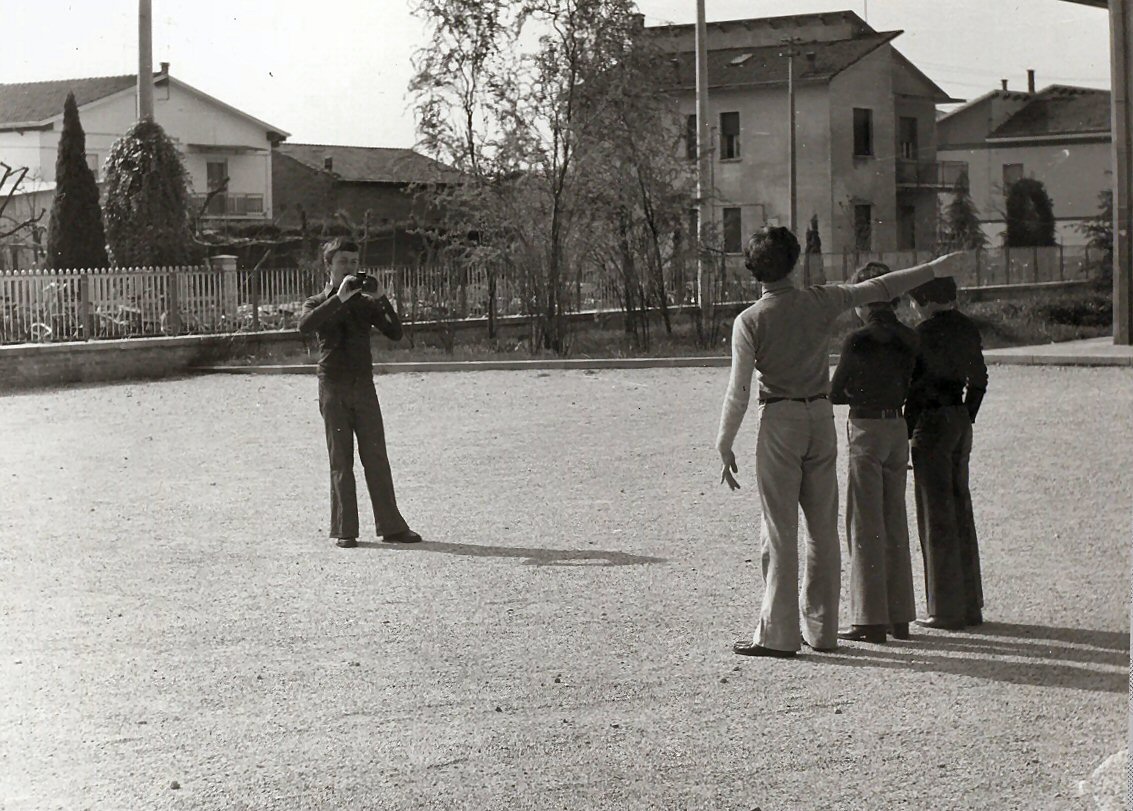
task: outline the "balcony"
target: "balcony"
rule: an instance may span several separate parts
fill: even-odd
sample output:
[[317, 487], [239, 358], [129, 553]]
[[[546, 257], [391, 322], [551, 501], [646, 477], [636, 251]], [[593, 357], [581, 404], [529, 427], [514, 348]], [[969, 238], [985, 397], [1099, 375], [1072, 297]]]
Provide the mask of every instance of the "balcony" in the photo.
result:
[[913, 160], [898, 160], [896, 168], [896, 185], [900, 188], [925, 189], [944, 191], [951, 191], [959, 185], [968, 188], [968, 163], [963, 161], [924, 162]]
[[[264, 196], [260, 194], [244, 194], [220, 193], [211, 198], [202, 216], [209, 218], [240, 218], [261, 219], [265, 216], [264, 205]], [[200, 211], [207, 198], [205, 194], [194, 194], [192, 198], [194, 211]]]

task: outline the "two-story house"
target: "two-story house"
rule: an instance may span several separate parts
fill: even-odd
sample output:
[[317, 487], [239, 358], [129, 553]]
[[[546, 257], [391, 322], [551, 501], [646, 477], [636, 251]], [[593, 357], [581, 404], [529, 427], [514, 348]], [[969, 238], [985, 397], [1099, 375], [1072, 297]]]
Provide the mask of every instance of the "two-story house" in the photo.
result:
[[[852, 11], [708, 23], [707, 30], [707, 69], [715, 218], [727, 254], [739, 253], [746, 235], [765, 224], [789, 225], [789, 174], [788, 55], [793, 51], [792, 82], [795, 96], [797, 223], [799, 238], [815, 214], [825, 252], [914, 250], [931, 248], [937, 232], [937, 189], [951, 186], [963, 168], [937, 162], [935, 104], [953, 100], [891, 45], [901, 31], [877, 32]], [[686, 149], [689, 160], [696, 161], [695, 25], [645, 27], [659, 49], [668, 55], [669, 85], [687, 119]]]
[[1109, 91], [1053, 84], [1035, 93], [1032, 72], [1027, 93], [1003, 89], [992, 91], [952, 111], [937, 122], [939, 157], [968, 163], [970, 192], [990, 244], [1000, 245], [1005, 228], [1005, 196], [1013, 182], [1025, 177], [1041, 180], [1052, 200], [1058, 241], [1065, 245], [1083, 245], [1086, 239], [1079, 228], [1083, 222], [1099, 215], [1099, 194], [1113, 187]]
[[[208, 193], [224, 185], [225, 191], [212, 197], [204, 214], [205, 219], [270, 220], [272, 216], [272, 146], [288, 137], [288, 133], [233, 107], [171, 76], [168, 63], [161, 63], [161, 70], [154, 74], [154, 117], [176, 144], [185, 162], [195, 200], [203, 205]], [[111, 145], [137, 121], [136, 75], [128, 75], [0, 85], [0, 161], [14, 167], [27, 167], [29, 171], [19, 191], [32, 198], [12, 200], [18, 210], [49, 207], [54, 188], [56, 154], [62, 126], [63, 106], [68, 91], [75, 95], [86, 138], [87, 160], [99, 180]]]

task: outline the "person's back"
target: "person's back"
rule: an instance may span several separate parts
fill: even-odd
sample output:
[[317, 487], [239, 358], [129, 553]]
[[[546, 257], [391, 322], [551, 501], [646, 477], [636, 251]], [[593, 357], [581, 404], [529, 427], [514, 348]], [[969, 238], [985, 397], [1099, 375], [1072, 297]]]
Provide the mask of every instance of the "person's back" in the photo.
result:
[[817, 286], [798, 290], [787, 280], [765, 284], [762, 298], [738, 316], [741, 324], [750, 333], [760, 397], [803, 397], [821, 394], [827, 390], [831, 327], [838, 314], [844, 310], [842, 295], [830, 286]]

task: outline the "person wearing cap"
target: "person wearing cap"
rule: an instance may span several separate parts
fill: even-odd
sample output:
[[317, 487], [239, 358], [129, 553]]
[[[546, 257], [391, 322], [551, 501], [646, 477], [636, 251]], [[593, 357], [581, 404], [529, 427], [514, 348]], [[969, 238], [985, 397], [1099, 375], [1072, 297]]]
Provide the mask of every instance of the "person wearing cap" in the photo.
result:
[[[761, 298], [738, 316], [733, 325], [731, 370], [719, 425], [717, 447], [722, 463], [721, 481], [734, 491], [740, 487], [734, 475], [738, 470], [733, 445], [748, 407], [755, 373], [760, 416], [756, 442], [756, 478], [761, 506], [761, 570], [765, 586], [760, 616], [751, 640], [735, 642], [733, 652], [746, 656], [793, 657], [803, 643], [819, 651], [836, 648], [841, 566], [837, 524], [836, 436], [829, 394], [829, 359], [832, 324], [848, 308], [891, 299], [935, 277], [956, 275], [962, 269], [954, 254], [855, 284], [828, 284], [796, 289], [789, 277], [801, 252], [796, 237], [785, 227], [767, 227], [753, 234], [745, 246], [745, 265], [763, 286]], [[806, 517], [808, 531], [800, 627], [798, 517], [800, 505]]]
[[301, 333], [316, 336], [319, 353], [317, 368], [320, 411], [323, 417], [330, 465], [331, 495], [330, 535], [342, 549], [357, 547], [359, 523], [354, 466], [354, 438], [358, 439], [358, 455], [362, 464], [378, 533], [387, 543], [414, 543], [422, 539], [411, 530], [398, 508], [386, 446], [383, 419], [373, 379], [371, 328], [375, 327], [394, 342], [402, 337], [402, 324], [380, 285], [364, 293], [359, 275], [359, 246], [354, 242], [340, 236], [323, 245], [322, 256], [330, 277], [326, 289], [305, 301], [298, 326]]
[[957, 308], [957, 287], [953, 279], [937, 279], [911, 291], [914, 308], [923, 319], [915, 328], [920, 340], [920, 350], [908, 397], [905, 416], [912, 450], [918, 532], [923, 556], [928, 616], [916, 624], [931, 628], [953, 631], [982, 624], [983, 594], [978, 546], [969, 483], [969, 463], [973, 440], [973, 425], [989, 384], [979, 328]]
[[[909, 624], [916, 616], [906, 501], [909, 444], [902, 410], [916, 362], [919, 339], [915, 331], [898, 321], [895, 310], [897, 299], [856, 307], [856, 315], [866, 325], [846, 335], [831, 383], [831, 402], [836, 405], [848, 404], [848, 480], [846, 504], [846, 528], [850, 560], [850, 629], [838, 632], [839, 639], [884, 644], [890, 628], [895, 639], [909, 639]], [[888, 266], [873, 261], [854, 272], [850, 281], [858, 283], [889, 273]]]

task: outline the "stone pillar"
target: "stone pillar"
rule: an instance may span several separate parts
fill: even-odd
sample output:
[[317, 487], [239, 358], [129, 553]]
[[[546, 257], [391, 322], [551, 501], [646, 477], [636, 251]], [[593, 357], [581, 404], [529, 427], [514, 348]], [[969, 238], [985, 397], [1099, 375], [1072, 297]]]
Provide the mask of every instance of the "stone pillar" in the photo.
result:
[[237, 257], [233, 255], [220, 255], [211, 257], [209, 261], [211, 270], [219, 273], [221, 294], [222, 312], [234, 329], [236, 321], [238, 305], [238, 288]]

